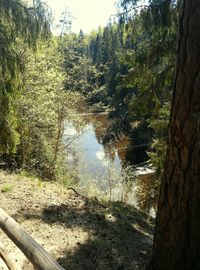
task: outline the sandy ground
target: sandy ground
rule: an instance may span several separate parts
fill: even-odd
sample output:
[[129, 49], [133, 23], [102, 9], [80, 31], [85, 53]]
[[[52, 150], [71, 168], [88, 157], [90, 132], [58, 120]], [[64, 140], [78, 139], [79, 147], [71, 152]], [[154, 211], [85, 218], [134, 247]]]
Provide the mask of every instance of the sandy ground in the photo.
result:
[[[151, 255], [152, 239], [154, 223], [153, 219], [132, 207], [121, 202], [103, 203], [107, 208], [103, 207], [95, 198], [87, 198], [76, 193], [72, 190], [68, 190], [58, 184], [46, 182], [41, 182], [36, 179], [29, 178], [7, 173], [0, 171], [0, 189], [1, 207], [10, 215], [41, 245], [67, 270], [106, 270], [110, 269], [115, 270], [134, 270], [143, 270]], [[0, 240], [6, 249], [15, 265], [16, 269], [22, 269], [30, 270], [35, 269], [22, 253], [9, 239], [1, 230], [0, 233]], [[2, 261], [0, 261], [0, 269], [7, 269]]]

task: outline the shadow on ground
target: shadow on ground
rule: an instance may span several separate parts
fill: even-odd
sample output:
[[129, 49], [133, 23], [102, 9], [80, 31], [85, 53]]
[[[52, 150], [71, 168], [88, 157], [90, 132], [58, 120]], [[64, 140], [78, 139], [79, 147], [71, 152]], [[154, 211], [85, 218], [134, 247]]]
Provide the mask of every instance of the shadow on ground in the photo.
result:
[[79, 236], [77, 233], [76, 244], [73, 250], [66, 245], [60, 248], [58, 261], [66, 270], [105, 270], [109, 269], [116, 270], [143, 270], [151, 255], [153, 228], [153, 220], [144, 213], [131, 206], [121, 202], [110, 202], [106, 209], [95, 199], [90, 199], [74, 194], [71, 197], [66, 199], [66, 203], [58, 205], [52, 205], [43, 209], [41, 214], [31, 213], [31, 211], [23, 213], [25, 219], [42, 219], [44, 223], [52, 224], [61, 224], [65, 229], [70, 228], [76, 231], [77, 227], [88, 234], [87, 240], [82, 243], [79, 240]]
[[152, 243], [153, 225], [153, 221], [145, 214], [137, 210], [131, 206], [121, 202], [111, 202], [106, 210], [94, 200], [83, 199], [82, 204], [80, 202], [76, 204], [77, 197], [72, 204], [64, 204], [57, 206], [51, 206], [45, 209], [44, 208], [43, 217], [45, 222], [52, 223], [61, 222], [65, 227], [72, 228], [81, 228], [88, 233], [88, 240], [84, 244], [80, 244], [77, 238], [77, 248], [72, 252], [66, 248], [62, 257], [58, 261], [65, 269], [90, 270], [96, 269], [101, 270], [111, 269], [115, 270], [126, 269], [143, 269], [150, 256]]

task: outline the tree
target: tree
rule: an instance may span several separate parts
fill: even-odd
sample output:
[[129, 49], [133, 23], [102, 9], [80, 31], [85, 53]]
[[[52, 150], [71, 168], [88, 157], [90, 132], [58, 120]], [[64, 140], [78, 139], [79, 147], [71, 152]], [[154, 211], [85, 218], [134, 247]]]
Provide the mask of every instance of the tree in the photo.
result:
[[33, 1], [33, 6], [26, 6], [23, 1], [9, 0], [0, 0], [0, 41], [1, 39], [0, 48], [0, 154], [8, 163], [8, 159], [16, 152], [16, 147], [19, 142], [19, 135], [17, 131], [17, 120], [16, 113], [13, 101], [17, 99], [22, 87], [22, 82], [23, 78], [21, 77], [24, 67], [22, 59], [23, 51], [25, 44], [35, 49], [37, 40], [42, 37], [47, 37], [49, 34], [49, 19], [48, 12], [44, 4], [39, 0]]
[[65, 76], [63, 64], [63, 56], [60, 50], [60, 45], [58, 39], [50, 39], [45, 44], [41, 43], [37, 51], [37, 55], [33, 54], [29, 49], [26, 54], [26, 61], [24, 73], [24, 87], [19, 98], [15, 103], [18, 122], [18, 132], [20, 135], [20, 142], [17, 148], [17, 162], [18, 168], [27, 170], [27, 171], [36, 173], [46, 179], [55, 179], [64, 178], [66, 163], [66, 151], [64, 143], [64, 124], [67, 119], [73, 119], [73, 115], [76, 113], [75, 108], [78, 96], [73, 93], [66, 92], [64, 88]]
[[[151, 162], [157, 169], [157, 179], [160, 183], [160, 178], [163, 169], [167, 139], [167, 128], [169, 120], [170, 109], [173, 84], [177, 27], [177, 3], [174, 1], [152, 0], [147, 4], [141, 5], [139, 1], [135, 0], [123, 0], [119, 2], [119, 21], [116, 23], [110, 23], [95, 35], [91, 36], [89, 50], [92, 59], [98, 70], [102, 73], [101, 79], [102, 84], [107, 93], [112, 111], [110, 114], [114, 121], [107, 133], [115, 132], [116, 138], [121, 134], [125, 134], [133, 138], [135, 144], [142, 144], [146, 146], [142, 150], [150, 153]], [[146, 154], [143, 158], [147, 158]]]
[[[173, 84], [175, 56], [176, 37], [177, 31], [177, 5], [174, 1], [152, 0], [148, 4], [142, 5], [132, 0], [121, 1], [123, 9], [121, 20], [126, 22], [125, 50], [122, 56], [122, 61], [129, 71], [122, 76], [121, 86], [115, 96], [115, 108], [118, 109], [118, 104], [123, 104], [122, 108], [126, 111], [128, 110], [127, 119], [130, 123], [134, 122], [138, 122], [138, 126], [133, 128], [131, 136], [133, 137], [136, 144], [151, 144], [151, 148], [147, 148], [151, 161], [156, 168], [157, 178], [160, 183], [160, 178], [162, 174], [165, 156], [167, 139], [167, 128], [169, 120], [170, 109]], [[128, 15], [125, 11], [129, 10]]]
[[152, 259], [147, 269], [158, 270], [177, 270], [190, 269], [195, 270], [200, 269], [200, 189], [200, 160], [199, 156], [200, 146], [200, 66], [200, 56], [199, 52], [200, 40], [200, 23], [199, 19], [200, 15], [200, 0], [182, 1], [182, 8], [179, 25], [180, 35], [177, 53], [177, 64], [173, 98], [169, 129], [169, 140], [166, 160], [159, 199]]

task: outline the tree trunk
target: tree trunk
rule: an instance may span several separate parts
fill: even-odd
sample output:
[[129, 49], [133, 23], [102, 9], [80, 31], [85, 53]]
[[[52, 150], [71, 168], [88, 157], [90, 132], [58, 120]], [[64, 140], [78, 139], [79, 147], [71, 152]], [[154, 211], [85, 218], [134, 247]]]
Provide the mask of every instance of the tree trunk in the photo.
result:
[[55, 176], [55, 168], [58, 157], [58, 156], [60, 149], [61, 144], [64, 132], [64, 109], [63, 107], [59, 110], [58, 115], [58, 127], [56, 139], [55, 144], [54, 156], [52, 161], [49, 167], [48, 171], [48, 175], [44, 175], [51, 179]]
[[162, 181], [158, 207], [158, 213], [157, 217], [152, 259], [147, 269], [156, 270], [200, 270], [200, 0], [184, 0], [180, 18], [180, 36], [177, 54], [177, 70], [176, 74], [169, 130], [169, 141], [166, 162]]

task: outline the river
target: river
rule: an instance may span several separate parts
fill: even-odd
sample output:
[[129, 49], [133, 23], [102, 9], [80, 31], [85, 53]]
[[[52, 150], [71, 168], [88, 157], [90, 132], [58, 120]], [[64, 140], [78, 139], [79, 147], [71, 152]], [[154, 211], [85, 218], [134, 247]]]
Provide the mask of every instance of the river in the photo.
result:
[[156, 206], [155, 195], [153, 191], [154, 179], [154, 174], [152, 169], [144, 166], [137, 167], [133, 165], [143, 162], [147, 159], [145, 148], [140, 148], [134, 147], [133, 140], [127, 137], [121, 138], [118, 142], [105, 146], [103, 143], [103, 137], [107, 129], [111, 123], [106, 113], [101, 113], [97, 114], [81, 114], [81, 125], [76, 125], [72, 122], [65, 122], [65, 132], [64, 137], [68, 144], [67, 151], [67, 155], [68, 165], [67, 165], [77, 180], [77, 185], [82, 192], [93, 194], [111, 200], [120, 200], [132, 205], [141, 210], [148, 212], [151, 216], [155, 216], [155, 208]]

